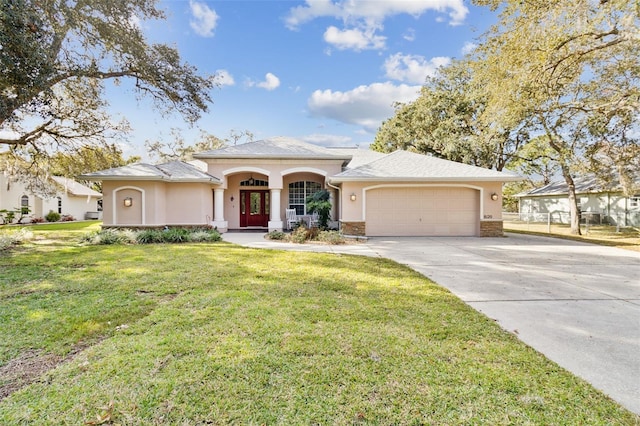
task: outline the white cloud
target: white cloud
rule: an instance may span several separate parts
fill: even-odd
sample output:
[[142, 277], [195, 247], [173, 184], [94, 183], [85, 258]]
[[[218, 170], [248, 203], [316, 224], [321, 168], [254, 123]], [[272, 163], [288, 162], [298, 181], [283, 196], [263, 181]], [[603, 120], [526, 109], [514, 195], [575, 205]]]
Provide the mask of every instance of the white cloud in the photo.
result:
[[409, 102], [418, 98], [421, 86], [397, 85], [389, 82], [361, 86], [349, 91], [315, 90], [308, 100], [308, 105], [311, 115], [318, 117], [325, 117], [349, 124], [353, 124], [361, 126], [371, 133], [375, 132], [384, 120], [394, 115], [394, 102]]
[[386, 76], [394, 80], [412, 83], [421, 84], [425, 82], [426, 77], [434, 75], [438, 67], [446, 65], [450, 63], [450, 58], [446, 57], [435, 57], [428, 60], [421, 56], [417, 55], [403, 55], [401, 52], [391, 56], [385, 61], [384, 66]]
[[221, 86], [233, 86], [235, 85], [235, 81], [233, 77], [228, 71], [224, 69], [220, 69], [215, 72], [215, 73], [218, 78], [218, 84]]
[[271, 73], [267, 73], [265, 76], [265, 80], [261, 82], [247, 81], [247, 85], [250, 87], [257, 87], [265, 89], [269, 91], [274, 90], [280, 86], [280, 81], [278, 77]]
[[296, 29], [305, 23], [321, 17], [331, 17], [341, 20], [347, 24], [353, 22], [366, 22], [372, 24], [380, 24], [388, 17], [401, 14], [408, 14], [416, 17], [430, 10], [442, 13], [447, 13], [451, 25], [458, 25], [462, 23], [469, 11], [464, 4], [464, 0], [417, 0], [373, 1], [359, 1], [347, 0], [334, 2], [330, 0], [306, 0], [305, 5], [295, 7], [289, 10], [289, 14], [285, 19], [286, 26], [291, 29]]
[[219, 17], [215, 11], [211, 9], [204, 3], [197, 2], [190, 0], [190, 9], [194, 19], [190, 20], [190, 27], [199, 35], [205, 37], [212, 37], [218, 21]]
[[411, 41], [415, 41], [415, 29], [409, 27], [403, 35], [403, 38], [408, 41], [413, 42]]
[[461, 53], [464, 55], [470, 54], [472, 52], [478, 47], [478, 45], [472, 42], [465, 42], [461, 50]]
[[365, 30], [355, 29], [341, 30], [334, 26], [329, 26], [324, 34], [324, 40], [335, 47], [340, 50], [350, 49], [358, 51], [372, 49], [380, 49], [384, 48], [386, 38], [382, 36], [376, 36], [374, 30]]

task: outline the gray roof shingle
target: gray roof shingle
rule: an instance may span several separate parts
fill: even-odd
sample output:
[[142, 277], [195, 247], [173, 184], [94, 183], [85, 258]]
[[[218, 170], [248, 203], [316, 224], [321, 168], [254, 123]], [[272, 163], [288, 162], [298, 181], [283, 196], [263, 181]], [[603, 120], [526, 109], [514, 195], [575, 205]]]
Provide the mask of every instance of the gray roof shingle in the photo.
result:
[[187, 182], [222, 183], [219, 179], [203, 171], [192, 165], [179, 161], [173, 161], [156, 165], [152, 165], [144, 163], [138, 163], [110, 169], [89, 173], [81, 176], [81, 178], [89, 180], [156, 180], [174, 182]]
[[[622, 187], [617, 179], [613, 179], [611, 182], [607, 183], [599, 179], [594, 175], [574, 177], [575, 190], [576, 194], [598, 193], [611, 192], [618, 192], [622, 191]], [[542, 196], [559, 195], [568, 195], [568, 186], [565, 179], [554, 181], [542, 187], [533, 189], [529, 191], [517, 194], [516, 197]], [[640, 178], [636, 182], [636, 186], [640, 187]]]
[[333, 150], [304, 142], [298, 139], [283, 137], [276, 137], [265, 139], [227, 147], [215, 150], [194, 154], [194, 158], [204, 159], [211, 158], [256, 158], [260, 159], [275, 158], [310, 159], [326, 159], [347, 160], [351, 159], [350, 153], [341, 152], [337, 150]]
[[345, 171], [332, 177], [331, 182], [356, 181], [370, 180], [375, 181], [484, 181], [498, 181], [505, 182], [522, 180], [521, 176], [509, 171], [498, 171], [469, 165], [425, 155], [399, 150], [367, 163]]
[[69, 178], [57, 176], [52, 176], [51, 179], [55, 181], [59, 185], [63, 188], [65, 192], [71, 195], [76, 196], [81, 196], [85, 197], [89, 196], [96, 197], [101, 197], [102, 194]]

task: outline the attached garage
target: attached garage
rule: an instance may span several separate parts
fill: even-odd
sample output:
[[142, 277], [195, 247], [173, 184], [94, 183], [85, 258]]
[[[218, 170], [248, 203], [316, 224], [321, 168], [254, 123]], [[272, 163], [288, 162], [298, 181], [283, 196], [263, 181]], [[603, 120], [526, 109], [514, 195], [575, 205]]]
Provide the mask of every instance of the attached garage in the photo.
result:
[[354, 168], [349, 167], [341, 173], [330, 178], [330, 184], [341, 188], [341, 230], [346, 234], [376, 237], [397, 236], [502, 236], [502, 183], [521, 180], [519, 176], [510, 172], [492, 170], [405, 151], [397, 151], [365, 162], [354, 162]]
[[438, 186], [426, 186], [410, 187], [395, 186], [368, 189], [364, 191], [365, 195], [365, 207], [366, 235], [371, 236], [478, 236], [480, 228], [480, 190], [459, 186], [442, 187]]

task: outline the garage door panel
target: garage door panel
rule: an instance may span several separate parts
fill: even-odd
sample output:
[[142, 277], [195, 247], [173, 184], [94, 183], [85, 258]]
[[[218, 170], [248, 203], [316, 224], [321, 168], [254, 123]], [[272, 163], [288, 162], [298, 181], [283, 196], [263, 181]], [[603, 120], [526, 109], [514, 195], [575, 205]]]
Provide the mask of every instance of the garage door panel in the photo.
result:
[[381, 188], [367, 191], [366, 220], [366, 234], [372, 236], [474, 236], [479, 234], [479, 191], [469, 188], [442, 187], [432, 188]]

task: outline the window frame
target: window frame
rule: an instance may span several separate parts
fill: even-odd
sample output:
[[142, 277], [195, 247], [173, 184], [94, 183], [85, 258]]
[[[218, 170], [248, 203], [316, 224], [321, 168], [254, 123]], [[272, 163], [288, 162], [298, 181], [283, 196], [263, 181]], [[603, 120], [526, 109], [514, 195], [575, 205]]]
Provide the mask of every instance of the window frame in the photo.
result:
[[289, 189], [288, 196], [288, 209], [295, 209], [297, 215], [307, 215], [306, 206], [306, 199], [318, 191], [322, 190], [322, 184], [315, 181], [302, 180], [300, 181], [290, 182], [288, 188]]

